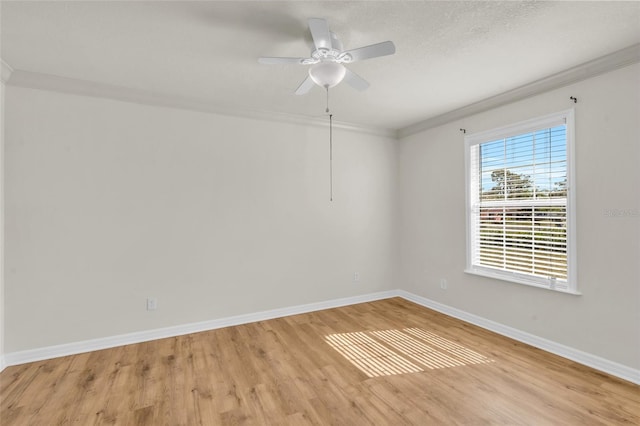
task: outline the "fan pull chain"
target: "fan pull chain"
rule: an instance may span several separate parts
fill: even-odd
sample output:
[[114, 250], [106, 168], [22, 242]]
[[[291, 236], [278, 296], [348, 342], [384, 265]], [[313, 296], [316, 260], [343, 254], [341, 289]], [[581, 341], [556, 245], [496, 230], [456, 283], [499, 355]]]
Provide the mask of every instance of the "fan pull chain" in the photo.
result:
[[330, 133], [329, 142], [329, 149], [330, 171], [330, 201], [333, 201], [333, 180], [332, 147], [332, 115], [329, 108], [329, 85], [325, 86], [326, 92], [326, 110], [325, 112], [329, 114]]
[[333, 201], [333, 176], [332, 155], [332, 114], [329, 114], [330, 124], [330, 136], [329, 140], [330, 168], [330, 201]]
[[325, 86], [326, 90], [326, 111], [324, 112], [328, 113], [330, 112], [329, 107], [329, 85]]

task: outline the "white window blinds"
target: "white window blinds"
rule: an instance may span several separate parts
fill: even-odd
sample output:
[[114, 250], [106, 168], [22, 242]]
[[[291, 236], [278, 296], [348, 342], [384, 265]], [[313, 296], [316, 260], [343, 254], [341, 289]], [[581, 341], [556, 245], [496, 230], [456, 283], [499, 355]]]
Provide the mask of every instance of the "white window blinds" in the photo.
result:
[[499, 275], [513, 280], [560, 290], [572, 290], [569, 280], [569, 250], [568, 228], [569, 219], [569, 169], [568, 130], [572, 122], [572, 114], [562, 113], [527, 122], [479, 135], [472, 135], [467, 138], [468, 172], [468, 269]]

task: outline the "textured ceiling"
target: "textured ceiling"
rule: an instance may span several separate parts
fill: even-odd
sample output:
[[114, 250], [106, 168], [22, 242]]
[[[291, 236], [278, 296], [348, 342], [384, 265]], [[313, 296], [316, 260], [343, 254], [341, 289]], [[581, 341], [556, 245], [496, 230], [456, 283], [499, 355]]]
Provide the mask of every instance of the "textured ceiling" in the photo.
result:
[[1, 1], [0, 56], [12, 69], [53, 75], [161, 94], [185, 97], [215, 105], [220, 109], [274, 112], [316, 117], [324, 115], [325, 92], [317, 87], [304, 97], [292, 94], [306, 75], [306, 66], [257, 64], [258, 56], [308, 56], [312, 41], [305, 21], [310, 17], [324, 17], [347, 49], [389, 40], [395, 42], [397, 54], [352, 64], [348, 67], [372, 83], [366, 92], [358, 92], [343, 84], [331, 90], [331, 109], [337, 120], [364, 125], [396, 129], [469, 105], [640, 42], [640, 2], [405, 2], [393, 1], [377, 2], [295, 1], [291, 2], [199, 1], [147, 1], [143, 2], [49, 1], [41, 2]]

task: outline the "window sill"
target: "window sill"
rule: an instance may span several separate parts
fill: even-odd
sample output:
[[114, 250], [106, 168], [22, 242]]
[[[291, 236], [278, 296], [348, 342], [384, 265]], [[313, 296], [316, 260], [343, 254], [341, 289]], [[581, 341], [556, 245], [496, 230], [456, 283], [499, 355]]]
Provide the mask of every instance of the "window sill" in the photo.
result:
[[583, 294], [573, 289], [556, 288], [551, 288], [547, 286], [539, 284], [525, 278], [521, 278], [516, 275], [511, 276], [480, 269], [468, 268], [464, 270], [465, 273], [514, 283], [561, 293], [579, 296]]

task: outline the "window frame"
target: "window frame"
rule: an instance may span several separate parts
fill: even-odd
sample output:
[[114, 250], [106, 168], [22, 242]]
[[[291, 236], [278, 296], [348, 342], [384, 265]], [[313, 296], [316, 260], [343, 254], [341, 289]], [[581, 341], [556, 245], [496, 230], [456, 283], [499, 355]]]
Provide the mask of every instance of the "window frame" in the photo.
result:
[[[579, 295], [577, 283], [576, 219], [575, 197], [576, 191], [575, 168], [575, 109], [568, 109], [476, 133], [465, 135], [464, 139], [465, 145], [466, 247], [466, 263], [465, 272], [467, 273], [506, 281], [560, 292]], [[559, 120], [564, 120], [566, 125], [566, 172], [567, 183], [566, 216], [567, 226], [566, 230], [567, 274], [566, 285], [557, 285], [555, 279], [547, 279], [513, 271], [505, 271], [480, 265], [472, 265], [473, 247], [474, 239], [472, 234], [474, 215], [473, 210], [475, 201], [472, 197], [472, 189], [481, 183], [471, 181], [472, 177], [471, 165], [472, 161], [471, 155], [472, 147], [500, 139], [521, 135], [550, 127], [557, 124]]]

